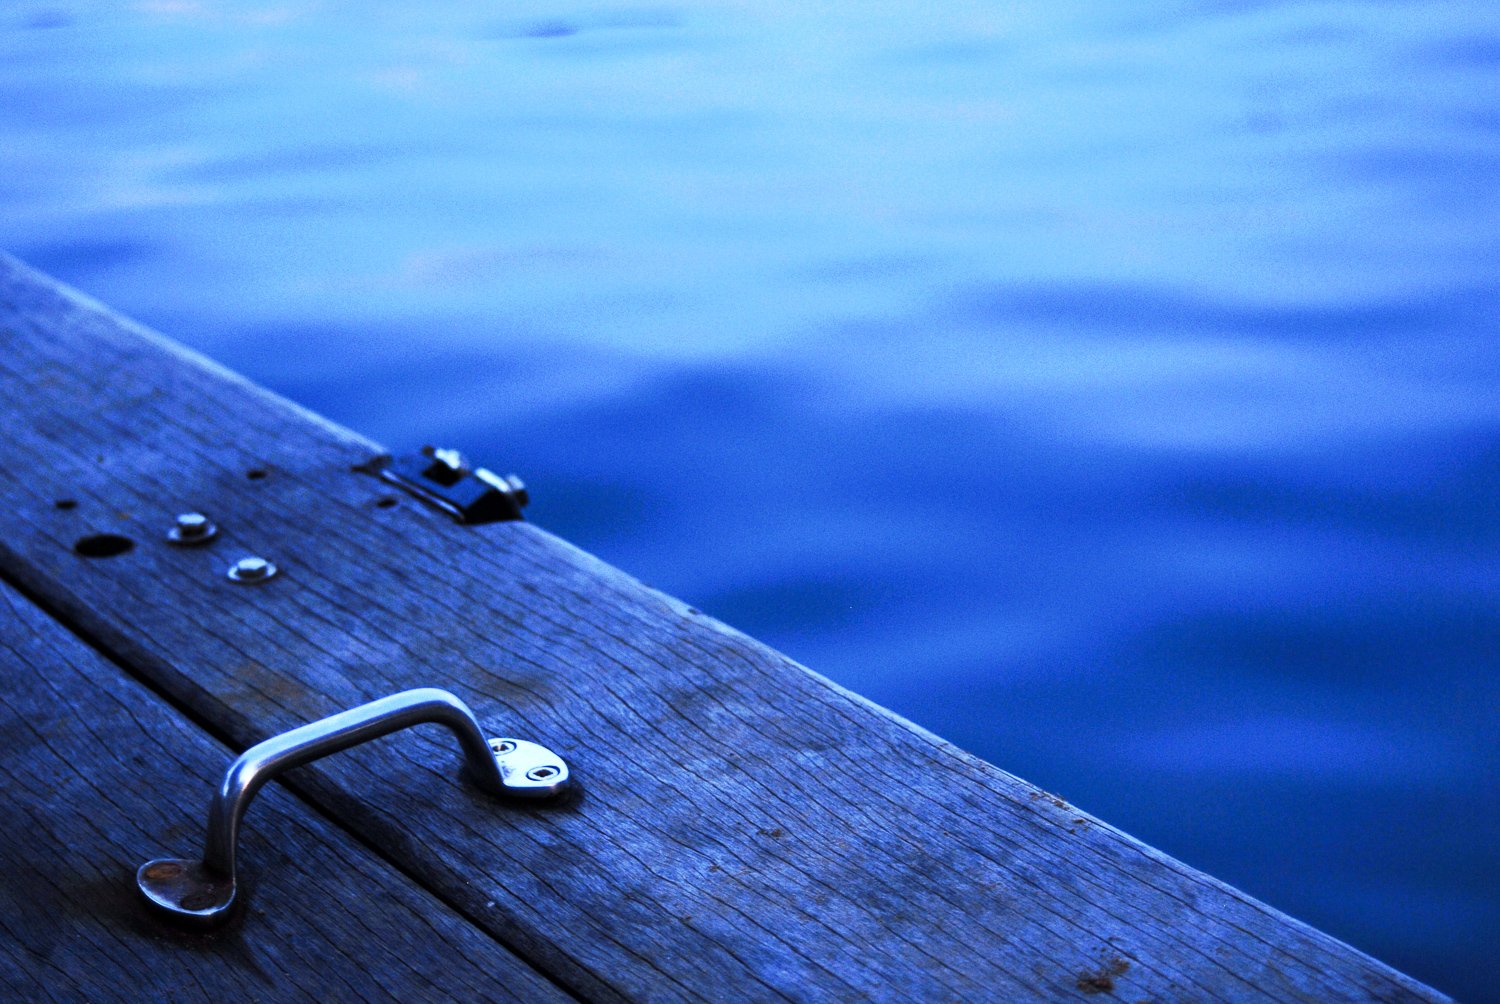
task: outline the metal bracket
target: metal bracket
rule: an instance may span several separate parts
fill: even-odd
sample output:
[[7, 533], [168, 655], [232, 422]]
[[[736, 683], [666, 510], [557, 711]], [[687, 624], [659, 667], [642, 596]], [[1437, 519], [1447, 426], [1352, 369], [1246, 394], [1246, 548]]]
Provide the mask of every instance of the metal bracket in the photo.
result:
[[426, 446], [418, 453], [397, 458], [378, 470], [378, 476], [423, 501], [445, 512], [459, 523], [474, 524], [523, 519], [522, 509], [530, 500], [524, 484], [515, 474], [500, 476], [484, 468], [472, 468], [465, 457], [456, 450]]
[[199, 927], [214, 927], [227, 920], [237, 892], [236, 858], [239, 827], [253, 797], [266, 782], [283, 771], [413, 725], [431, 722], [444, 725], [455, 734], [465, 754], [468, 772], [489, 793], [530, 799], [551, 797], [565, 789], [571, 779], [568, 765], [561, 757], [537, 743], [507, 738], [485, 738], [475, 717], [459, 698], [441, 689], [423, 688], [395, 694], [303, 726], [261, 742], [241, 755], [230, 767], [210, 805], [203, 859], [163, 858], [146, 862], [137, 872], [137, 885], [147, 904], [176, 921]]

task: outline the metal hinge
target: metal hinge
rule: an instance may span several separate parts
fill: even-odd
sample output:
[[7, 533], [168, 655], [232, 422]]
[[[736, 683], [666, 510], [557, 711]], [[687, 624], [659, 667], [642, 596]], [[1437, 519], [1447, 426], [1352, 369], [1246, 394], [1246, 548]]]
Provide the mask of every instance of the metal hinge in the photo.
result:
[[465, 457], [456, 450], [424, 446], [420, 452], [394, 459], [377, 471], [379, 477], [446, 513], [459, 523], [475, 524], [524, 519], [521, 509], [529, 503], [529, 497], [524, 483], [514, 474], [500, 476], [484, 468], [472, 468]]

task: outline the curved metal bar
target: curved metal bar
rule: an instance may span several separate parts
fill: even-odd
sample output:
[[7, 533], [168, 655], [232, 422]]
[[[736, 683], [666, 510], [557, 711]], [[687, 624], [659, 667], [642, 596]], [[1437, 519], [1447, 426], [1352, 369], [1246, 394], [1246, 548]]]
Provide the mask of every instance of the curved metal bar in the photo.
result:
[[237, 840], [242, 819], [256, 793], [269, 780], [287, 770], [411, 726], [427, 723], [442, 724], [455, 734], [462, 747], [470, 775], [488, 791], [499, 794], [505, 789], [499, 767], [474, 716], [463, 702], [450, 693], [431, 687], [397, 693], [297, 728], [264, 741], [245, 751], [230, 767], [210, 805], [204, 863], [209, 870], [228, 875], [235, 873]]
[[235, 895], [238, 835], [247, 807], [264, 784], [286, 770], [417, 724], [441, 724], [453, 732], [462, 747], [469, 773], [481, 787], [493, 794], [533, 798], [555, 795], [569, 782], [569, 770], [562, 758], [535, 743], [512, 739], [486, 739], [470, 709], [453, 694], [434, 688], [420, 688], [382, 698], [267, 739], [244, 752], [230, 767], [210, 805], [204, 859], [159, 859], [142, 866], [137, 875], [138, 886], [151, 904], [179, 918], [214, 924], [225, 918]]

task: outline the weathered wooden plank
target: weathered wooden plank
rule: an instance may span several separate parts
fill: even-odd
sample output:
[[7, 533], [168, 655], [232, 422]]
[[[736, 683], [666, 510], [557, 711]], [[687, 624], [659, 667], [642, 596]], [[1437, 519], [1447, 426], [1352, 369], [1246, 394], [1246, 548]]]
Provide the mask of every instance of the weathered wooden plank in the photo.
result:
[[[1360, 953], [1144, 846], [1068, 804], [960, 751], [525, 523], [462, 528], [407, 502], [381, 509], [385, 486], [354, 470], [379, 450], [109, 315], [12, 262], [0, 266], [0, 377], [15, 433], [0, 444], [0, 564], [93, 638], [239, 743], [405, 686], [444, 686], [511, 731], [536, 738], [569, 757], [584, 790], [571, 804], [515, 813], [503, 828], [475, 818], [471, 794], [431, 764], [430, 742], [416, 735], [305, 769], [294, 786], [576, 993], [599, 999], [1059, 1000], [1110, 992], [1128, 1000], [1431, 1000], [1441, 996]], [[224, 539], [201, 551], [172, 550], [157, 542], [175, 512], [204, 509], [225, 527]], [[223, 566], [247, 551], [276, 559], [285, 574], [252, 590], [227, 583]], [[71, 546], [86, 533], [127, 534], [138, 546], [114, 559], [80, 559]]]
[[6, 808], [0, 815], [0, 993], [6, 1000], [408, 1000], [437, 998], [536, 1001], [570, 1000], [515, 956], [283, 791], [268, 790], [254, 808], [244, 845], [260, 875], [247, 924], [213, 936], [178, 934], [144, 914], [131, 881], [139, 864], [163, 851], [163, 841], [188, 851], [200, 843], [207, 799], [230, 757], [225, 750], [7, 586], [0, 584], [0, 769]]

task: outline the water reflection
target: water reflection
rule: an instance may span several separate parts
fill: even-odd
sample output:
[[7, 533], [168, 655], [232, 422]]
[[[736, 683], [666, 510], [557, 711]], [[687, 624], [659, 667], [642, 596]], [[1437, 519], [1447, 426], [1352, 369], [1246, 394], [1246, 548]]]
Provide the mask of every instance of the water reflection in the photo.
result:
[[539, 522], [1116, 824], [1469, 1000], [1494, 999], [1500, 919], [1500, 684], [1496, 684], [1500, 357], [1495, 347], [1500, 12], [1481, 3], [1077, 3], [637, 6], [522, 3], [501, 13], [461, 6], [177, 3], [23, 6], [0, 14], [0, 205], [7, 248], [311, 406], [397, 447], [448, 441], [527, 474]]

